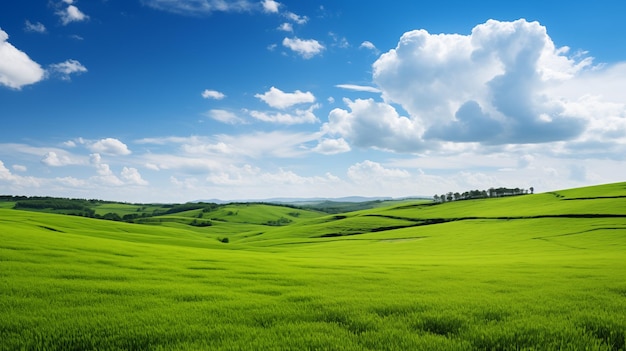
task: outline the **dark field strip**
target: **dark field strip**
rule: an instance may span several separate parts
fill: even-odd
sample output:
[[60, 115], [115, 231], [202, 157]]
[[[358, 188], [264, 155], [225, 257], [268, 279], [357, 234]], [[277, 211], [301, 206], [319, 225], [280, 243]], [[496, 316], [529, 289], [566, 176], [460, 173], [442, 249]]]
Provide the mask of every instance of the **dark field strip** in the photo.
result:
[[561, 199], [567, 201], [572, 200], [588, 200], [607, 199], [615, 199], [626, 198], [626, 195], [620, 195], [616, 196], [608, 196], [588, 197], [584, 197], [566, 198]]

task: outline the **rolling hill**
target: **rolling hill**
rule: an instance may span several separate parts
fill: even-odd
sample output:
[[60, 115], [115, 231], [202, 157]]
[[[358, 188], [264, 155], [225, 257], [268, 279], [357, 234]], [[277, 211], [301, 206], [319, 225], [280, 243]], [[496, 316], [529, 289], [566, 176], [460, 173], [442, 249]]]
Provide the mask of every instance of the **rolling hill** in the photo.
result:
[[311, 209], [260, 203], [191, 206], [96, 203], [89, 205], [98, 214], [137, 215], [125, 222], [66, 215], [49, 210], [26, 211], [14, 209], [15, 202], [0, 202], [0, 346], [0, 350], [235, 350], [239, 349], [292, 350], [532, 350], [626, 350], [626, 182], [549, 193], [436, 204], [424, 200], [381, 203], [379, 207], [341, 213], [327, 213]]

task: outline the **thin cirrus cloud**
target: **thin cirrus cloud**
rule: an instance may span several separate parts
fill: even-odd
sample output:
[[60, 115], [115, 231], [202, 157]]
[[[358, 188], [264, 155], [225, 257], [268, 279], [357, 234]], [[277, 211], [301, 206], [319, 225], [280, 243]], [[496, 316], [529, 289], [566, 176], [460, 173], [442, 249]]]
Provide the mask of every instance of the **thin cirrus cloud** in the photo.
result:
[[383, 92], [379, 89], [375, 87], [362, 85], [348, 84], [337, 84], [339, 85], [335, 85], [335, 87], [347, 90], [362, 92], [380, 93]]
[[[250, 1], [243, 0], [235, 1], [211, 0], [179, 0], [175, 1], [169, 0], [142, 0], [142, 4], [158, 10], [170, 12], [183, 15], [208, 15], [214, 12], [241, 12], [250, 11], [256, 8], [257, 4]], [[269, 6], [270, 11], [272, 7], [271, 0], [267, 6], [263, 4], [263, 8], [267, 10]]]

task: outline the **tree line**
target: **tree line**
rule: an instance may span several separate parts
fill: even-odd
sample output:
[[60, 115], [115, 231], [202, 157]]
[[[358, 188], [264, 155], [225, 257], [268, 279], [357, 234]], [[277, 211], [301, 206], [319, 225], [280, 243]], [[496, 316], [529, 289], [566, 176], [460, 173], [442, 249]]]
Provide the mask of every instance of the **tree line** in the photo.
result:
[[439, 195], [440, 194], [433, 195], [433, 200], [438, 203], [448, 202], [462, 200], [503, 197], [508, 196], [514, 196], [530, 194], [534, 194], [534, 188], [532, 187], [527, 189], [499, 187], [500, 188], [490, 188], [487, 190], [476, 190], [466, 191], [462, 193], [456, 192], [450, 192]]

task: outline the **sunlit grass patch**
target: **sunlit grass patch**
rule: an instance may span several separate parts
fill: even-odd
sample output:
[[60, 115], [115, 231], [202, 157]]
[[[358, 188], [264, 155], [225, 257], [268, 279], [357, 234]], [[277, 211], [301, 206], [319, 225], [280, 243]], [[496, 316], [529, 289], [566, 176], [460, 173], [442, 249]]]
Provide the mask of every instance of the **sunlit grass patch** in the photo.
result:
[[[301, 215], [283, 227], [262, 224], [294, 210], [268, 206], [262, 214], [240, 210], [239, 215], [223, 213], [224, 217], [240, 216], [242, 223], [225, 221], [208, 228], [197, 228], [179, 223], [173, 226], [132, 224], [13, 210], [0, 210], [0, 350], [236, 350], [240, 349], [297, 350], [626, 350], [626, 285], [624, 278], [626, 243], [626, 219], [619, 217], [544, 217], [522, 218], [518, 216], [588, 211], [579, 202], [594, 203], [592, 199], [564, 200], [592, 196], [594, 189], [562, 192], [562, 198], [548, 194], [430, 206], [399, 205], [341, 215]], [[626, 190], [613, 186], [596, 191], [612, 198], [600, 199], [594, 213], [625, 213], [618, 203]], [[450, 218], [465, 214], [485, 217], [415, 225], [425, 218]], [[217, 240], [218, 235], [232, 238], [227, 245]], [[350, 234], [331, 237], [321, 237], [329, 233]]]

